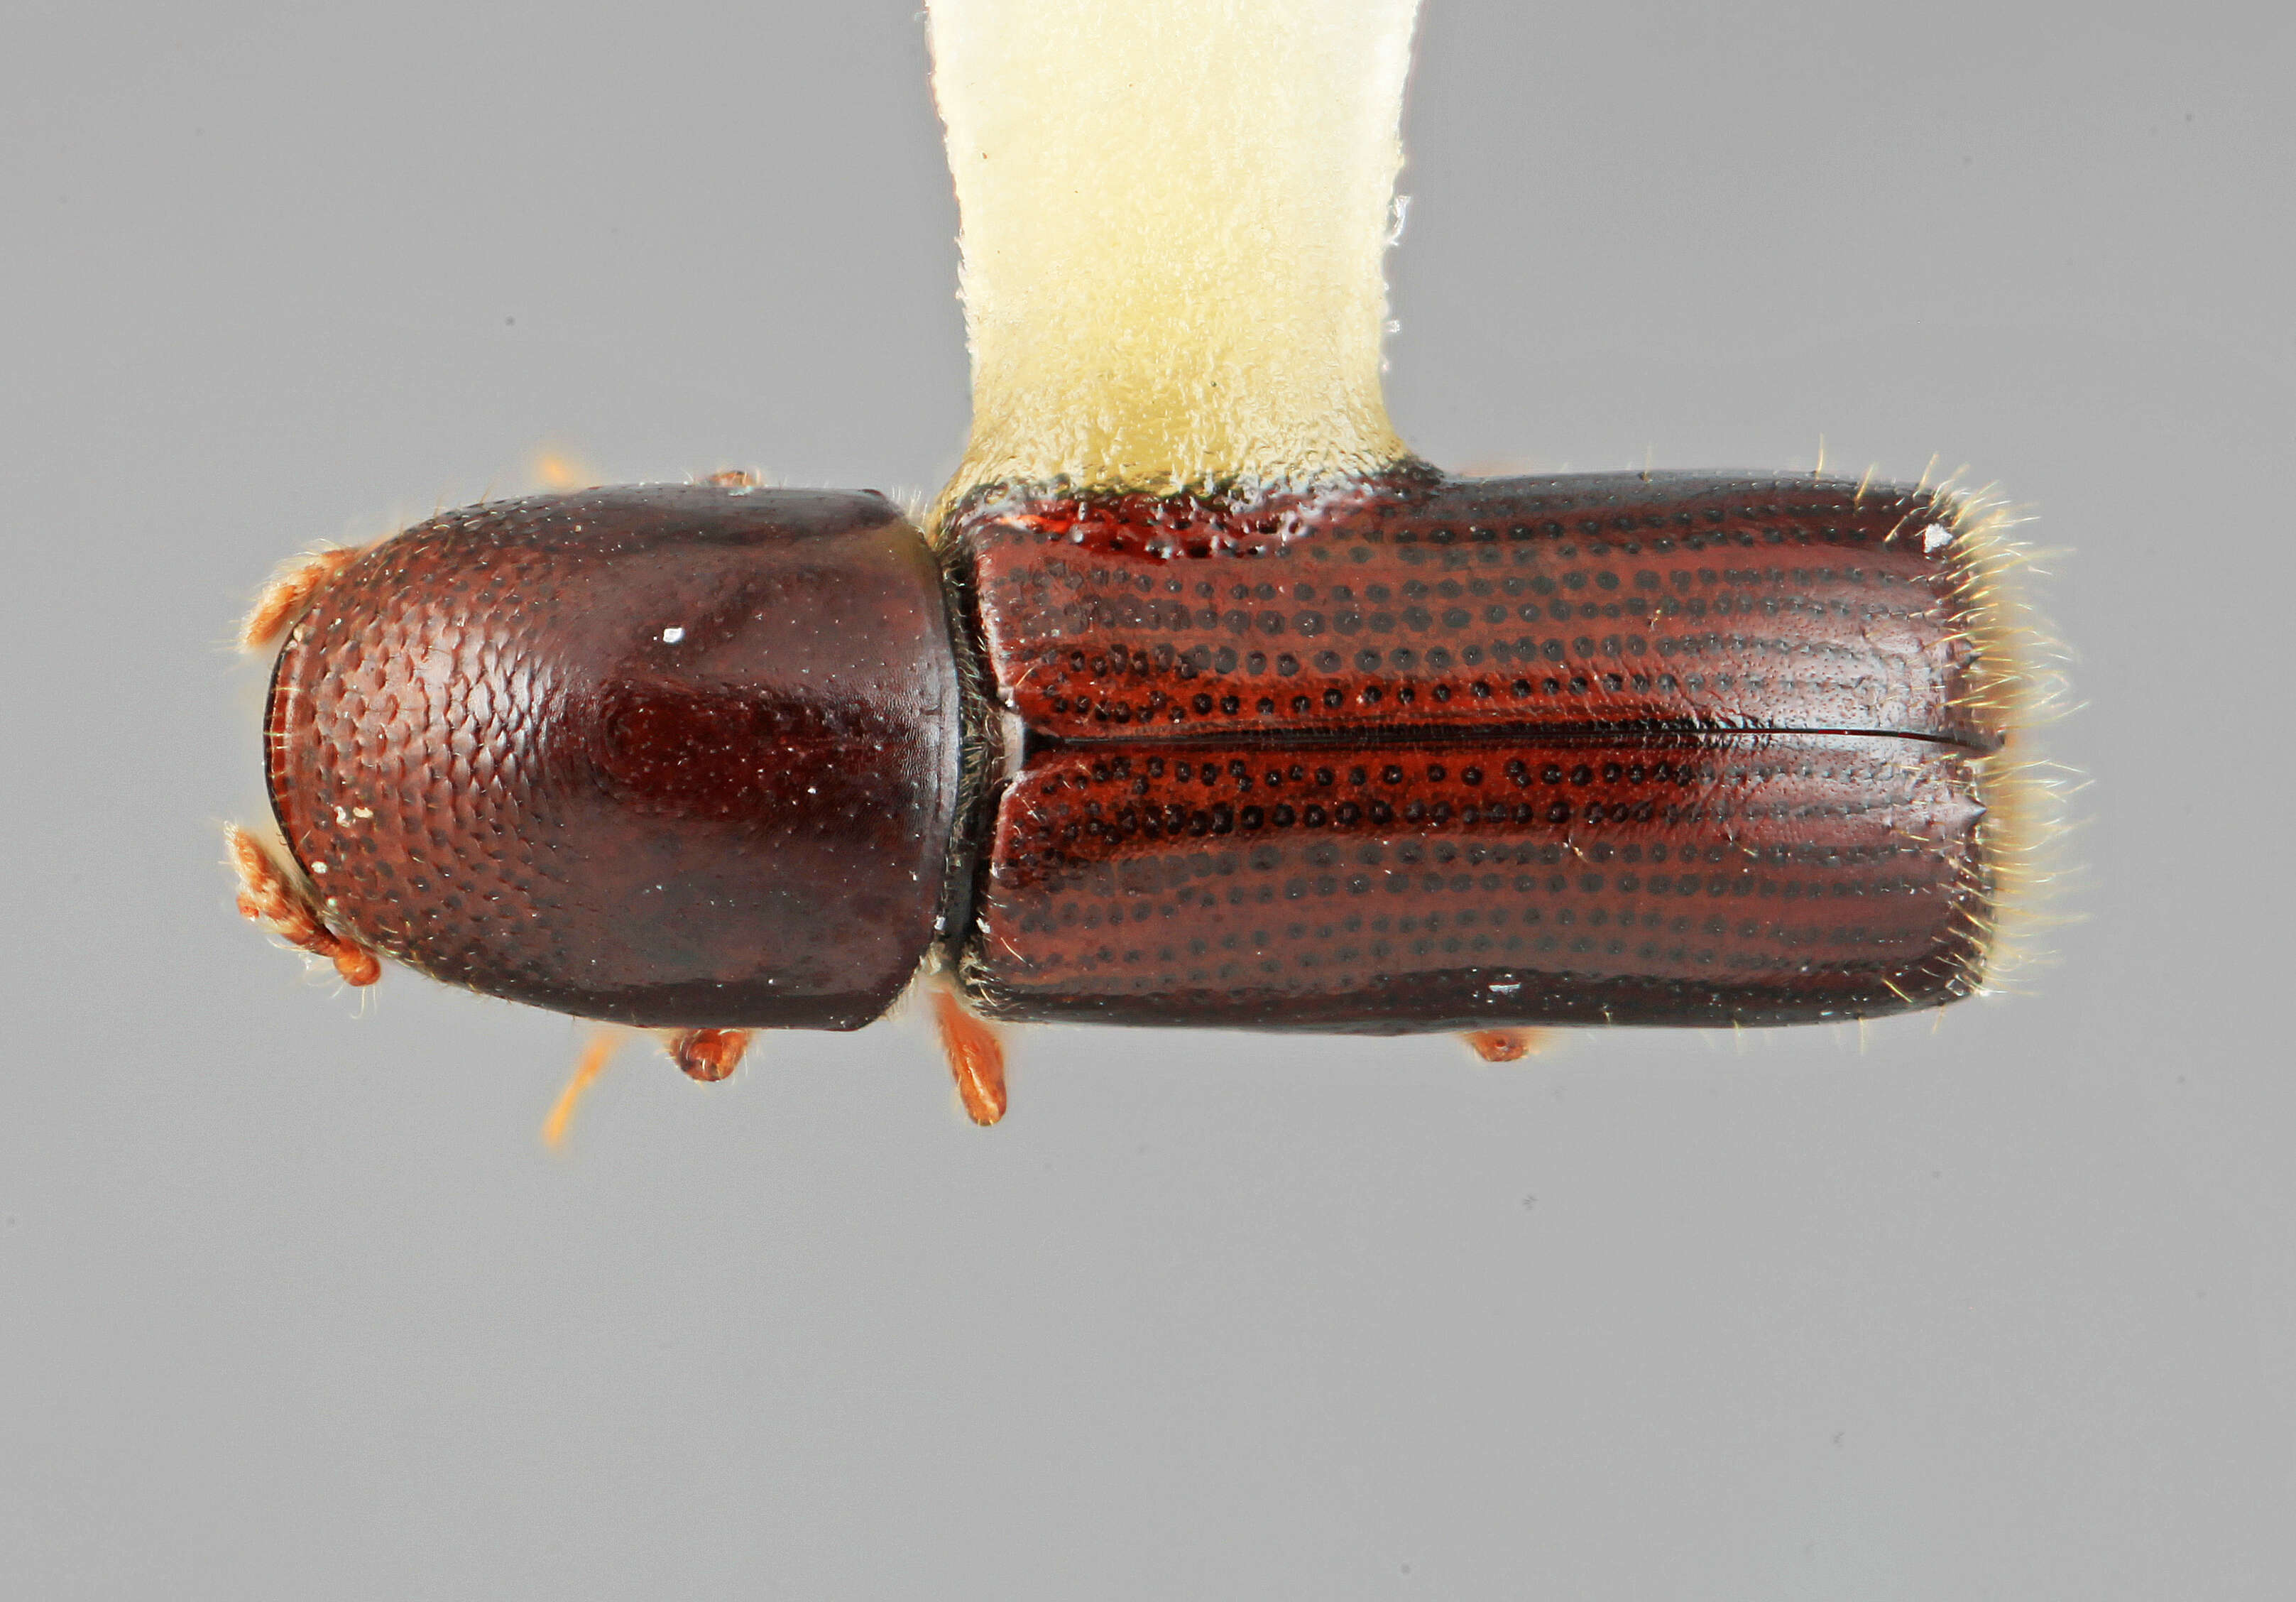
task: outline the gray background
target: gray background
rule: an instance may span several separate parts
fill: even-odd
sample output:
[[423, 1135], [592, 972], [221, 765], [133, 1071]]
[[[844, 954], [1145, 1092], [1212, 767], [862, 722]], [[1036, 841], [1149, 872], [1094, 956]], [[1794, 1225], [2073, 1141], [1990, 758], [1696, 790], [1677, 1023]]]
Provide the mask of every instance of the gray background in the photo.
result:
[[7, 6], [0, 83], [0, 510], [6, 542], [8, 957], [0, 1121], [0, 1590], [12, 1596], [2267, 1598], [2296, 1588], [2296, 1171], [2285, 1016], [2288, 502], [2296, 336], [2288, 311], [2292, 39], [2280, 6], [1947, 4], [1902, 6], [1429, 4], [1411, 104], [1390, 398], [1406, 436], [1454, 466], [1781, 465], [1918, 473], [1933, 450], [2037, 506], [2087, 708], [2048, 738], [2089, 779], [2055, 965], [2024, 995], [1852, 1033], [1582, 1035], [1543, 1062], [1482, 1070], [1452, 1044], [1039, 1029], [1015, 1039], [1014, 1113], [992, 1134], [964, 1126], [920, 1024], [772, 1039], [714, 1089], [634, 1055], [603, 1083], [563, 1157], [535, 1140], [578, 1035], [566, 1022], [391, 975], [363, 1002], [269, 948], [232, 914], [217, 824], [260, 815], [253, 722], [260, 680], [221, 641], [275, 558], [527, 481], [546, 442], [629, 479], [753, 464], [792, 482], [928, 489], [953, 464], [966, 414], [952, 227], [920, 22], [901, 4]]

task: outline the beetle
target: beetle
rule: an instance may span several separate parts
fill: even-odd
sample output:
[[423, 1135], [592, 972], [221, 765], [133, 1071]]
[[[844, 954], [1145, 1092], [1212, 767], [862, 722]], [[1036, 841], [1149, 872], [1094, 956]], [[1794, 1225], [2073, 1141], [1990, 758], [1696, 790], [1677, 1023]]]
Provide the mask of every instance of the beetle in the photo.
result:
[[[1394, 170], [1366, 141], [1381, 206], [1350, 191], [1324, 220], [1334, 236], [1369, 238], [1370, 316], [1334, 316], [1346, 373], [1369, 403], [1318, 405], [1277, 464], [1211, 447], [1231, 406], [1162, 348], [1127, 374], [1014, 381], [1012, 369], [1102, 347], [1050, 328], [996, 357], [997, 312], [1028, 296], [994, 278], [981, 169], [966, 160], [980, 103], [960, 95], [972, 28], [1026, 22], [1024, 0], [939, 0], [934, 45], [965, 223], [977, 421], [968, 463], [931, 511], [913, 515], [878, 493], [767, 488], [749, 475], [557, 493], [445, 512], [365, 550], [331, 553], [291, 568], [258, 602], [246, 642], [273, 652], [265, 760], [278, 842], [234, 832], [242, 912], [366, 984], [384, 957], [490, 996], [660, 1031], [688, 1075], [725, 1078], [754, 1029], [863, 1027], [926, 974], [964, 1105], [984, 1124], [1005, 1109], [997, 1020], [1463, 1036], [1487, 1060], [1514, 1059], [1549, 1025], [1774, 1026], [1939, 1006], [1983, 988], [2016, 849], [2008, 743], [2030, 686], [1997, 507], [1943, 488], [1798, 475], [1647, 472], [1460, 479], [1404, 450], [1377, 407], [1378, 230]], [[1185, 391], [1125, 405], [1152, 434], [1178, 407], [1194, 454], [1134, 445], [1116, 470], [1035, 446], [1131, 380]], [[1393, 70], [1324, 119], [1393, 128], [1412, 0], [1365, 0], [1365, 53]], [[1297, 319], [1249, 377], [1277, 390], [1300, 341]], [[1014, 427], [1008, 394], [1054, 395], [1054, 416]], [[1104, 277], [1140, 272], [1136, 237]], [[1063, 155], [1084, 134], [1041, 133]]]

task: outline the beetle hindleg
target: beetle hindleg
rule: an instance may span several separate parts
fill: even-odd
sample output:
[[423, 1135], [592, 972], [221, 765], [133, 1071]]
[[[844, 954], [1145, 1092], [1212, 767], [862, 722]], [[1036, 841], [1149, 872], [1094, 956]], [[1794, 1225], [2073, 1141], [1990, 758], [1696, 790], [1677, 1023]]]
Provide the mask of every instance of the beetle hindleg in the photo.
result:
[[1537, 1029], [1518, 1028], [1477, 1031], [1464, 1032], [1460, 1038], [1485, 1063], [1514, 1062], [1544, 1049], [1553, 1031]]
[[1004, 1116], [1007, 1105], [1003, 1046], [995, 1027], [969, 1010], [952, 985], [943, 982], [932, 986], [932, 1003], [939, 1031], [960, 1099], [971, 1121], [981, 1126], [994, 1125]]
[[373, 984], [381, 976], [380, 962], [373, 950], [327, 928], [317, 905], [307, 891], [282, 869], [267, 850], [248, 832], [234, 826], [226, 829], [227, 848], [242, 885], [236, 903], [242, 914], [299, 949], [330, 960], [346, 982], [357, 987]]
[[752, 1031], [738, 1029], [689, 1029], [676, 1031], [666, 1045], [670, 1057], [685, 1073], [700, 1082], [716, 1082], [729, 1077], [742, 1060]]

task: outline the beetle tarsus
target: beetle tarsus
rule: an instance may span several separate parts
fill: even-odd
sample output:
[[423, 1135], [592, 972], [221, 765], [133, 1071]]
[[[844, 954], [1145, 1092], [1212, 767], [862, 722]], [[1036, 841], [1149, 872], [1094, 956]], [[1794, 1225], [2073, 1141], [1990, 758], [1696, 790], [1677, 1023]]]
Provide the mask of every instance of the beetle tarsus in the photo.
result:
[[1459, 1037], [1484, 1063], [1503, 1063], [1519, 1061], [1545, 1048], [1550, 1031], [1519, 1028], [1465, 1031]]
[[998, 1122], [1006, 1112], [1007, 1099], [1003, 1047], [999, 1035], [993, 1026], [970, 1011], [952, 987], [943, 984], [933, 989], [933, 1006], [940, 1039], [962, 1105], [973, 1123], [986, 1127]]
[[744, 1056], [752, 1031], [745, 1030], [692, 1029], [676, 1032], [667, 1047], [673, 1062], [688, 1076], [701, 1082], [717, 1082], [730, 1077]]

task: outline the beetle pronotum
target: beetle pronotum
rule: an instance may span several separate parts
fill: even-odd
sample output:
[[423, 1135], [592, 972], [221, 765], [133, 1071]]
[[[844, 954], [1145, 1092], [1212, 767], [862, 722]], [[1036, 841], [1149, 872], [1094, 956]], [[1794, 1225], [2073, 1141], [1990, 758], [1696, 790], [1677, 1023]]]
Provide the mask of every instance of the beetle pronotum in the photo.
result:
[[1390, 426], [1379, 387], [1385, 249], [1414, 0], [933, 0], [935, 76], [960, 202], [975, 422], [960, 472], [917, 521], [874, 493], [766, 489], [746, 476], [546, 496], [465, 508], [291, 571], [258, 603], [247, 643], [277, 652], [266, 732], [279, 850], [234, 834], [246, 913], [364, 984], [382, 956], [493, 995], [670, 1033], [671, 1056], [697, 1079], [731, 1073], [752, 1028], [859, 1028], [925, 974], [967, 1110], [986, 1123], [1004, 1110], [1001, 1050], [984, 1017], [1382, 1033], [1456, 1031], [1488, 1060], [1518, 1057], [1546, 1024], [1786, 1024], [1939, 1006], [1981, 987], [1996, 957], [1997, 911], [2019, 861], [2005, 742], [2032, 698], [1996, 512], [1947, 489], [1797, 475], [1636, 473], [1458, 480], [1414, 457]]

